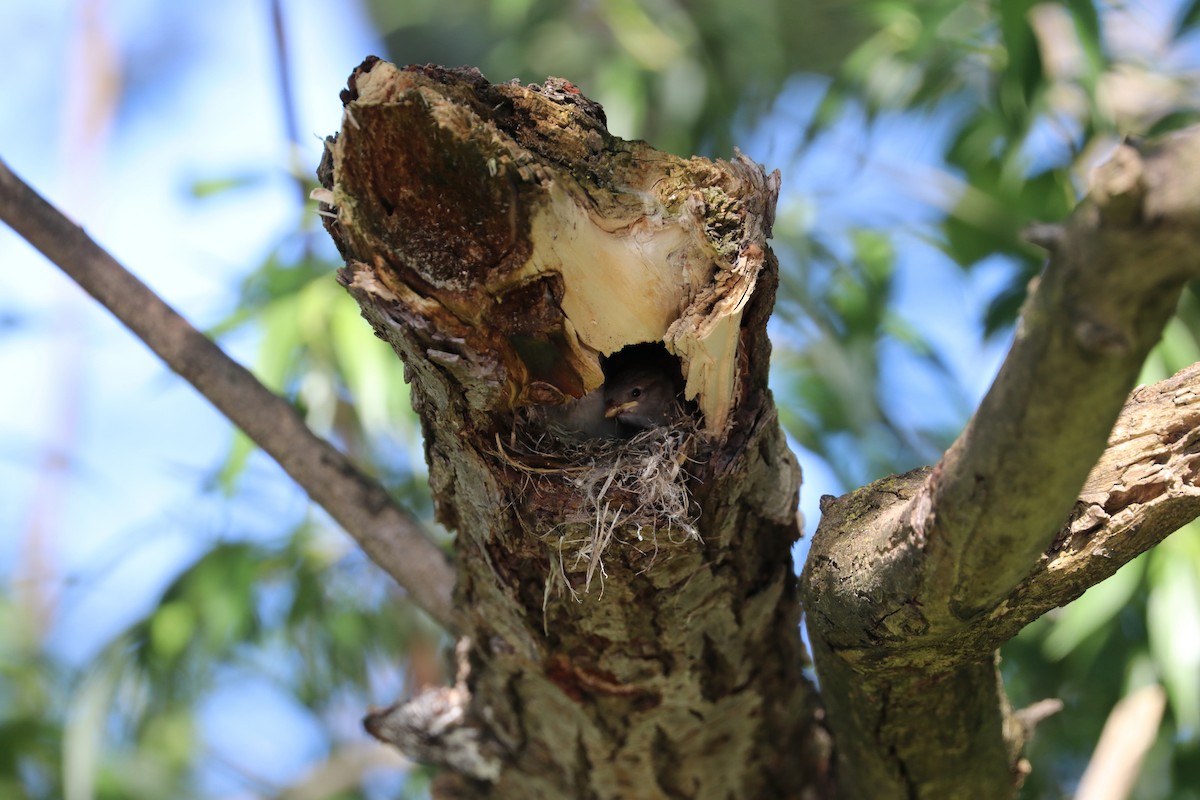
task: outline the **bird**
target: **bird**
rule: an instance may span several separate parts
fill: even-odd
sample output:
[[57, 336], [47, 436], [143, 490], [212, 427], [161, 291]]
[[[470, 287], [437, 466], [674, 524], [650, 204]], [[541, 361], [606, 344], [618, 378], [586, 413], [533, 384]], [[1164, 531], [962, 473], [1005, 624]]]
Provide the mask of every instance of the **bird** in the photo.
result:
[[617, 420], [606, 416], [604, 388], [600, 387], [577, 399], [558, 406], [546, 406], [543, 413], [550, 430], [561, 438], [570, 441], [579, 441], [589, 439], [606, 439], [625, 438], [623, 428]]
[[679, 388], [669, 372], [649, 366], [631, 365], [608, 379], [604, 386], [604, 415], [606, 419], [614, 420], [634, 432], [671, 425], [683, 415], [683, 409], [679, 401]]
[[681, 398], [683, 383], [678, 361], [660, 345], [639, 344], [627, 347], [605, 360], [603, 367], [605, 380], [602, 385], [579, 398], [562, 404], [537, 406], [537, 415], [549, 431], [564, 441], [575, 442], [600, 439], [630, 439], [642, 431], [672, 425], [691, 412], [691, 404], [684, 403]]

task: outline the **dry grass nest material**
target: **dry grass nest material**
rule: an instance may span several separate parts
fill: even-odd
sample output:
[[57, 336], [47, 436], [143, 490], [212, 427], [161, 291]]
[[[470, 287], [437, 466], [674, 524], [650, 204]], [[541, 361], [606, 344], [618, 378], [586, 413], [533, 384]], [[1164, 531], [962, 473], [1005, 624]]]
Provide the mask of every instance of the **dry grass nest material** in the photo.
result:
[[589, 592], [594, 578], [599, 576], [601, 597], [605, 578], [604, 555], [614, 544], [634, 550], [649, 559], [638, 573], [648, 571], [658, 556], [662, 536], [673, 544], [702, 540], [696, 524], [698, 513], [688, 490], [688, 465], [695, 462], [704, 440], [695, 421], [687, 418], [670, 427], [646, 430], [629, 439], [602, 439], [564, 440], [530, 426], [519, 426], [507, 443], [497, 439], [501, 459], [534, 481], [567, 482], [580, 503], [557, 517], [554, 525], [542, 536], [555, 545], [546, 591], [547, 600], [559, 583], [578, 601], [579, 593], [567, 574], [583, 572], [583, 593]]

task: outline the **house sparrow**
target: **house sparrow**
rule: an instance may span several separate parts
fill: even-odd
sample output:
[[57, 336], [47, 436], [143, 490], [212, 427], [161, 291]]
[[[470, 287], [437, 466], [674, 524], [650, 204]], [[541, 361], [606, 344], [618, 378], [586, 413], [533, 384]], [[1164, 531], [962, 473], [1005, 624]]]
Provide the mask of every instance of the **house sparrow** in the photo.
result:
[[683, 411], [678, 398], [678, 387], [670, 374], [662, 370], [639, 366], [633, 366], [611, 377], [604, 386], [604, 417], [632, 429], [647, 429], [671, 425], [681, 417]]

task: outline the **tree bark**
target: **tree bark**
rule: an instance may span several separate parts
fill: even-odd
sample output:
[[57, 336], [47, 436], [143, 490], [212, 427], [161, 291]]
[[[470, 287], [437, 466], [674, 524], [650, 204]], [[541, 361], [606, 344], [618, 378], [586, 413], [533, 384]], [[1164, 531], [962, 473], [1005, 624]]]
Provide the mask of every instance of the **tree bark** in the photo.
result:
[[[797, 797], [823, 791], [829, 756], [800, 638], [796, 579], [789, 550], [797, 538], [798, 468], [780, 430], [767, 384], [769, 347], [764, 328], [773, 304], [777, 265], [766, 246], [778, 182], [743, 156], [729, 162], [677, 158], [607, 134], [602, 110], [567, 82], [552, 79], [542, 86], [490, 85], [474, 70], [405, 69], [370, 59], [355, 72], [343, 97], [347, 117], [320, 170], [327, 225], [348, 264], [340, 275], [377, 331], [402, 357], [423, 428], [439, 519], [457, 531], [459, 628], [466, 637], [458, 686], [372, 716], [368, 724], [377, 734], [453, 769], [439, 790], [455, 797]], [[600, 387], [608, 356], [638, 343], [656, 343], [678, 361], [694, 417], [630, 440], [572, 443], [542, 434], [539, 413]]]
[[830, 723], [838, 745], [840, 790], [847, 797], [1012, 797], [1028, 767], [1018, 758], [1029, 727], [1007, 709], [991, 653], [1039, 614], [1072, 599], [1196, 515], [1194, 369], [1133, 396], [1114, 430], [1113, 423], [1149, 349], [1156, 343], [1185, 281], [1196, 276], [1200, 231], [1200, 134], [1192, 129], [1142, 152], [1127, 144], [1098, 172], [1092, 194], [1051, 242], [1051, 260], [1025, 305], [1011, 352], [973, 420], [935, 467], [878, 482], [826, 505], [803, 578], [804, 602]]

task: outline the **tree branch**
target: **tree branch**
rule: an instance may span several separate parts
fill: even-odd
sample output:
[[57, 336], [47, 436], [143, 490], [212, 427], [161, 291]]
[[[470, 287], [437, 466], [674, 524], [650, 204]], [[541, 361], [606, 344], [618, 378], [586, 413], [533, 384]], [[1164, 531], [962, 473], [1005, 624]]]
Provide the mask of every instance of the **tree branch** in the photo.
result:
[[1074, 800], [1121, 800], [1130, 796], [1133, 791], [1145, 758], [1156, 738], [1166, 705], [1166, 693], [1161, 686], [1152, 684], [1136, 690], [1118, 702], [1111, 712], [1103, 728], [1100, 739], [1078, 787]]
[[1200, 241], [1200, 132], [1194, 131], [1143, 154], [1126, 144], [1096, 174], [1091, 198], [1074, 215], [1022, 314], [1014, 345], [992, 387], [966, 429], [937, 466], [927, 488], [911, 508], [912, 534], [925, 542], [926, 572], [948, 579], [929, 582], [917, 598], [924, 605], [948, 606], [953, 616], [944, 620], [950, 629], [993, 606], [1020, 581], [1045, 550], [1069, 512], [1090, 469], [1105, 448], [1110, 431], [1145, 358], [1173, 312], [1184, 282], [1198, 274], [1196, 254]]
[[991, 614], [983, 647], [997, 647], [1044, 613], [1077, 599], [1090, 587], [1113, 575], [1118, 569], [1200, 515], [1200, 363], [1180, 371], [1170, 379], [1133, 391], [1110, 435], [1109, 446], [1090, 473], [1072, 513], [1034, 569]]
[[[1200, 245], [1200, 129], [1192, 129], [1142, 153], [1125, 144], [1097, 174], [1092, 194], [1055, 238], [1049, 265], [1030, 293], [1009, 357], [973, 419], [936, 467], [883, 480], [826, 505], [802, 581], [816, 658], [839, 748], [842, 789], [848, 796], [877, 796], [952, 780], [941, 788], [953, 796], [954, 787], [994, 787], [982, 796], [1009, 797], [1020, 780], [1019, 750], [1027, 731], [1015, 724], [998, 688], [991, 650], [1037, 615], [1081, 592], [1195, 514], [1189, 448], [1196, 417], [1183, 411], [1161, 443], [1185, 441], [1174, 468], [1182, 478], [1176, 493], [1164, 492], [1165, 478], [1143, 493], [1122, 491], [1113, 474], [1133, 476], [1126, 435], [1117, 430], [1112, 461], [1094, 471], [1100, 504], [1085, 500], [1066, 537], [1055, 538], [1099, 456], [1147, 352], [1156, 343], [1186, 280], [1195, 276]], [[1117, 551], [1103, 543], [1107, 522], [1123, 526], [1137, 518], [1142, 523]], [[946, 741], [931, 749], [914, 728], [927, 731], [931, 719]], [[1145, 506], [1138, 512], [1119, 513], [1125, 503]], [[1068, 552], [1043, 558], [1056, 542]], [[1169, 400], [1186, 406], [1186, 395], [1170, 395]], [[1067, 566], [1078, 574], [1064, 581]]]
[[409, 514], [393, 502], [382, 486], [361, 474], [345, 456], [310, 431], [295, 411], [190, 324], [10, 170], [0, 160], [0, 217], [87, 291], [284, 468], [287, 473], [357, 541], [367, 554], [406, 589], [413, 601], [445, 627], [453, 624], [451, 599], [455, 568]]

